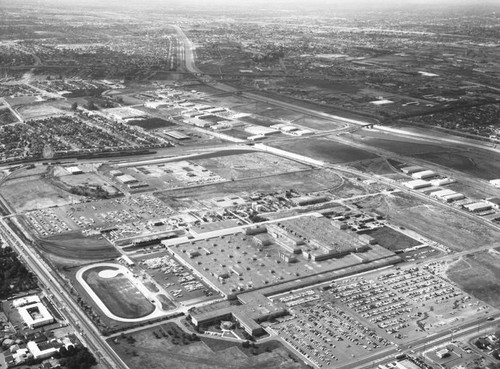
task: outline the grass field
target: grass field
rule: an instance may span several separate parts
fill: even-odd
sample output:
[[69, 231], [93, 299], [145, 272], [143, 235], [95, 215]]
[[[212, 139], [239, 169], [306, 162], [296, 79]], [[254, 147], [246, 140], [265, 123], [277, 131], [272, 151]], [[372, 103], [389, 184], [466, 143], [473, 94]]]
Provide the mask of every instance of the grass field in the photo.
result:
[[456, 283], [466, 292], [483, 301], [497, 308], [500, 308], [500, 294], [497, 292], [500, 291], [500, 253], [497, 251], [488, 251], [464, 256], [462, 259], [452, 265], [447, 272], [447, 276]]
[[272, 146], [298, 154], [333, 163], [339, 163], [378, 158], [377, 155], [371, 153], [363, 150], [340, 143], [326, 139], [309, 138], [311, 139], [305, 139], [295, 140], [272, 144]]
[[270, 341], [264, 344], [253, 347], [243, 348], [241, 343], [202, 337], [200, 339], [182, 331], [175, 323], [168, 323], [160, 326], [144, 330], [113, 339], [107, 339], [110, 345], [130, 368], [155, 369], [254, 369], [273, 369], [277, 368], [296, 369], [305, 368], [304, 364], [291, 354], [278, 341]]
[[426, 203], [408, 194], [402, 193], [396, 193], [391, 195], [368, 198], [357, 202], [362, 207], [381, 214], [387, 217], [391, 223], [408, 228], [430, 239], [440, 243], [456, 251], [470, 250], [476, 248], [486, 245], [494, 245], [500, 242], [500, 233], [490, 229], [478, 222], [471, 219], [464, 215], [458, 214], [447, 209]]
[[409, 237], [402, 233], [397, 231], [392, 228], [388, 227], [383, 227], [370, 232], [369, 231], [369, 235], [376, 239], [379, 244], [385, 248], [392, 251], [403, 250], [420, 244], [420, 242]]
[[102, 278], [98, 275], [100, 271], [105, 270], [114, 269], [106, 266], [93, 268], [85, 272], [82, 277], [111, 312], [115, 315], [124, 318], [133, 319], [143, 317], [149, 315], [155, 310], [155, 306], [137, 289], [127, 277], [120, 273], [116, 277], [110, 278]]
[[119, 252], [106, 240], [100, 236], [93, 236], [85, 237], [79, 232], [71, 232], [46, 238], [37, 242], [41, 251], [51, 256], [55, 256], [73, 261], [80, 264], [90, 262], [88, 261], [106, 260], [120, 256]]

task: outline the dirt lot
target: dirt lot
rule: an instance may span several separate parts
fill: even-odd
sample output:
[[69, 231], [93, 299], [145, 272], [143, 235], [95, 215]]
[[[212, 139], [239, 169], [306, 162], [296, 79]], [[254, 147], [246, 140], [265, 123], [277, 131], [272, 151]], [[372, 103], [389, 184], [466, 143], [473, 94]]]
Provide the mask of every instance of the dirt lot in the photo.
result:
[[347, 126], [348, 124], [342, 122], [306, 116], [296, 119], [290, 123], [294, 124], [315, 130], [326, 131], [338, 129]]
[[326, 161], [332, 163], [339, 163], [356, 161], [360, 160], [373, 159], [378, 156], [369, 152], [327, 139], [321, 139], [311, 138], [309, 139], [294, 140], [273, 144], [272, 146], [285, 150], [317, 159]]
[[246, 178], [291, 172], [300, 170], [309, 169], [310, 167], [293, 161], [269, 154], [257, 152], [258, 153], [251, 153], [211, 158], [209, 159], [195, 160], [196, 163], [201, 165], [220, 176], [228, 179], [232, 178], [237, 179]]
[[408, 194], [402, 193], [397, 193], [385, 196], [376, 196], [359, 201], [358, 204], [366, 209], [372, 210], [385, 216], [394, 224], [408, 228], [430, 239], [440, 243], [454, 250], [459, 251], [468, 250], [490, 244], [492, 245], [496, 243], [500, 240], [500, 234], [465, 216], [437, 206], [426, 203]]
[[449, 266], [447, 273], [448, 278], [458, 284], [463, 290], [477, 298], [497, 308], [500, 308], [500, 295], [498, 292], [500, 289], [500, 254], [498, 250], [492, 250], [481, 252], [463, 257]]
[[267, 369], [284, 368], [306, 368], [302, 362], [294, 362], [291, 357], [293, 357], [279, 342], [273, 341], [266, 343], [264, 347], [250, 348], [242, 348], [241, 344], [237, 342], [222, 341], [204, 337], [199, 340], [183, 332], [172, 322], [167, 324], [137, 332], [132, 335], [107, 340], [111, 346], [118, 354], [131, 368], [156, 369], [234, 369], [257, 368]]
[[7, 185], [0, 187], [0, 195], [14, 208], [16, 212], [22, 212], [30, 210], [56, 206], [60, 206], [69, 204], [80, 201], [80, 196], [72, 195], [56, 187], [49, 184], [45, 181], [37, 178], [36, 180], [22, 181], [22, 186], [17, 183], [7, 182]]
[[120, 255], [116, 249], [106, 240], [100, 236], [93, 236], [85, 237], [79, 232], [73, 232], [51, 237], [37, 241], [41, 251], [45, 253], [50, 260], [54, 255], [54, 257], [67, 259], [68, 263], [75, 264], [83, 264], [91, 261], [104, 260], [118, 257]]
[[48, 117], [64, 113], [63, 111], [59, 109], [49, 105], [34, 105], [30, 106], [26, 106], [18, 109], [18, 111], [22, 116], [26, 120], [38, 118]]

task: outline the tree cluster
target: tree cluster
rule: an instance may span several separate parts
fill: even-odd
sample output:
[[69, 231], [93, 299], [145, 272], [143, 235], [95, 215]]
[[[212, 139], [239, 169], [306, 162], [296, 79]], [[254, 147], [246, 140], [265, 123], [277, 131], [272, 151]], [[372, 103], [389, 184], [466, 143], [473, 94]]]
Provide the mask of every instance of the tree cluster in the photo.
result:
[[29, 290], [37, 287], [36, 280], [33, 274], [18, 260], [17, 256], [10, 247], [0, 248], [0, 299], [5, 299], [9, 297], [13, 294]]

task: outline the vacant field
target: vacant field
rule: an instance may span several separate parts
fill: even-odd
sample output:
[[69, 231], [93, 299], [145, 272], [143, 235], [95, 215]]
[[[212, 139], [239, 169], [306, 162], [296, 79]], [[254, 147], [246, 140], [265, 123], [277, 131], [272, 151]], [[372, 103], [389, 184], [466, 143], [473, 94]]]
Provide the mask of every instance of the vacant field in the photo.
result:
[[408, 228], [430, 239], [440, 243], [456, 251], [470, 250], [476, 248], [487, 245], [494, 245], [500, 243], [500, 232], [495, 231], [466, 216], [447, 209], [426, 203], [408, 194], [401, 193], [390, 194], [385, 196], [381, 195], [359, 201], [356, 203], [364, 208], [381, 214], [385, 216], [394, 224]]
[[290, 121], [298, 119], [302, 116], [300, 115], [302, 114], [281, 108], [277, 108], [273, 109], [267, 109], [258, 113], [261, 116], [268, 117], [273, 119], [277, 119], [286, 121]]
[[31, 106], [26, 106], [18, 109], [19, 114], [25, 119], [27, 120], [31, 119], [48, 117], [56, 115], [63, 114], [64, 111], [49, 105], [35, 105]]
[[235, 179], [248, 178], [290, 172], [307, 169], [311, 167], [296, 162], [273, 155], [259, 152], [250, 153], [216, 157], [208, 159], [194, 160], [196, 163], [201, 165], [213, 172], [227, 179]]
[[144, 330], [113, 339], [107, 339], [110, 345], [126, 363], [131, 368], [154, 369], [243, 369], [257, 368], [266, 369], [284, 368], [297, 369], [306, 367], [295, 356], [291, 354], [277, 341], [271, 341], [255, 347], [243, 348], [239, 342], [231, 342], [202, 337], [196, 337], [184, 332], [176, 325], [171, 322], [160, 326]]
[[287, 189], [294, 189], [300, 192], [313, 192], [335, 188], [342, 182], [341, 177], [332, 171], [316, 170], [298, 172], [283, 174], [261, 178], [257, 178], [226, 182], [217, 184], [180, 189], [168, 190], [155, 193], [156, 196], [167, 203], [167, 205], [175, 209], [181, 209], [187, 207], [192, 200], [200, 200], [211, 199], [217, 197], [224, 197], [232, 194], [249, 193], [258, 191], [266, 193], [276, 192]]
[[376, 239], [379, 244], [385, 248], [392, 251], [403, 250], [420, 244], [420, 242], [408, 236], [389, 227], [383, 227], [370, 232], [369, 231], [369, 235]]
[[55, 256], [66, 259], [75, 263], [82, 264], [92, 261], [112, 259], [120, 256], [119, 252], [106, 240], [101, 236], [93, 236], [85, 237], [79, 232], [72, 232], [46, 238], [37, 242], [39, 249], [50, 257]]
[[150, 119], [138, 120], [132, 120], [127, 123], [128, 125], [137, 126], [138, 126], [146, 130], [154, 130], [160, 128], [165, 128], [173, 126], [177, 125], [176, 124], [160, 118], [148, 118]]
[[272, 146], [295, 153], [313, 158], [315, 159], [322, 160], [332, 163], [339, 163], [378, 158], [377, 155], [363, 150], [340, 143], [326, 139], [306, 138], [272, 144]]
[[253, 116], [248, 116], [240, 118], [239, 120], [243, 122], [261, 126], [268, 127], [275, 124], [282, 123], [284, 122], [277, 121], [273, 119], [268, 117], [259, 116], [251, 115]]
[[100, 271], [107, 270], [114, 270], [110, 267], [106, 266], [104, 267], [96, 267], [85, 272], [82, 277], [111, 312], [115, 315], [124, 318], [133, 319], [143, 317], [149, 315], [155, 310], [155, 306], [137, 289], [127, 277], [120, 273], [115, 277], [111, 278], [102, 278], [98, 275]]
[[70, 204], [75, 201], [79, 202], [80, 196], [72, 195], [56, 187], [49, 184], [45, 181], [37, 178], [36, 180], [22, 181], [23, 184], [7, 182], [7, 184], [0, 187], [0, 195], [8, 202], [10, 206], [14, 208], [16, 212], [22, 212], [35, 209], [39, 209], [56, 206], [60, 206]]
[[401, 173], [396, 173], [395, 171], [387, 161], [386, 159], [380, 158], [375, 159], [371, 159], [350, 164], [350, 166], [354, 168], [367, 173], [371, 173], [375, 174], [384, 175], [390, 174], [393, 179], [394, 177], [400, 178], [408, 178]]
[[429, 153], [416, 156], [420, 158], [449, 168], [457, 170], [476, 177], [489, 180], [500, 178], [500, 154], [490, 153], [484, 154], [472, 152], [456, 151], [454, 152]]
[[466, 255], [459, 261], [451, 265], [447, 272], [447, 276], [461, 287], [464, 291], [485, 302], [497, 308], [500, 308], [500, 294], [497, 292], [500, 291], [500, 252], [493, 250], [470, 255]]

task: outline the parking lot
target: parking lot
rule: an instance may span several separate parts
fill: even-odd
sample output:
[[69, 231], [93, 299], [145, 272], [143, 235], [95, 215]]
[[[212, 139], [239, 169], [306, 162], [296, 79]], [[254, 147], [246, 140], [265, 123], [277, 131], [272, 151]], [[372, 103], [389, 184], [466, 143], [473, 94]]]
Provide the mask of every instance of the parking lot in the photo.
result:
[[58, 208], [49, 208], [32, 211], [26, 214], [27, 218], [33, 225], [36, 231], [42, 236], [48, 236], [78, 230], [89, 230], [94, 229], [99, 230], [117, 225], [147, 220], [154, 218], [167, 217], [173, 213], [172, 209], [153, 195], [144, 195], [133, 196], [118, 199], [89, 202], [68, 205]]
[[344, 364], [375, 354], [382, 350], [396, 347], [444, 330], [469, 320], [477, 319], [478, 312], [486, 311], [488, 306], [468, 295], [434, 273], [436, 266], [431, 263], [422, 267], [392, 268], [374, 272], [361, 276], [342, 279], [316, 287], [272, 297], [273, 301], [286, 307], [290, 311], [290, 316], [271, 325], [271, 329], [282, 337], [299, 352], [320, 367], [333, 365], [337, 362]]
[[191, 300], [197, 300], [199, 301], [219, 297], [219, 295], [176, 261], [164, 252], [149, 255], [146, 257], [135, 259], [140, 266], [145, 269], [150, 276], [167, 291], [174, 302], [185, 302]]

